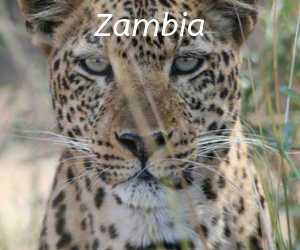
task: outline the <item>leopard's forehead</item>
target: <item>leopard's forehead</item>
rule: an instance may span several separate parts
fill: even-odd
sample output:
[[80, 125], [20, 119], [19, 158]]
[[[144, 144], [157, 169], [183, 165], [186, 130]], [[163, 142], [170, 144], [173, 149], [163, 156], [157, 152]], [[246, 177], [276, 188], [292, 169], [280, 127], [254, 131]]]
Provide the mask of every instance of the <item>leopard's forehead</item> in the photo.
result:
[[[72, 43], [72, 47], [75, 51], [86, 50], [93, 48], [104, 53], [112, 58], [115, 57], [137, 61], [145, 66], [162, 67], [168, 59], [172, 60], [176, 54], [185, 54], [190, 51], [196, 51], [208, 54], [215, 53], [219, 53], [230, 45], [222, 35], [213, 29], [205, 14], [206, 5], [205, 1], [161, 0], [137, 0], [117, 1], [119, 0], [105, 1], [98, 0], [94, 1], [83, 1], [80, 8], [75, 11], [71, 19], [62, 24], [57, 31], [57, 39], [58, 43], [57, 47], [62, 47], [60, 43], [76, 39], [76, 44]], [[176, 21], [178, 25], [177, 30], [172, 36], [163, 36], [162, 31], [166, 12], [168, 15], [168, 20], [172, 19]], [[188, 30], [189, 23], [197, 19], [204, 20], [203, 36], [191, 36]], [[124, 35], [118, 37], [114, 32], [114, 25], [121, 19], [130, 21], [128, 36]], [[156, 19], [159, 23], [157, 35], [155, 35], [155, 26], [152, 22], [146, 29], [144, 23], [138, 24], [135, 35], [133, 36], [135, 21], [145, 20], [149, 22]], [[94, 35], [107, 18], [105, 17], [98, 17], [98, 14], [112, 14], [111, 19], [102, 27], [101, 33], [110, 33], [110, 36], [102, 37]], [[199, 22], [191, 26], [194, 33], [200, 30], [200, 23]], [[119, 33], [125, 32], [125, 23], [118, 24], [118, 29]], [[173, 29], [173, 23], [169, 23], [166, 30], [168, 32]]]
[[178, 18], [178, 16], [181, 16], [183, 12], [187, 12], [189, 14], [186, 19], [192, 18], [196, 18], [202, 15], [202, 12], [205, 8], [205, 1], [183, 0], [128, 0], [124, 1], [114, 0], [109, 1], [99, 0], [93, 1], [83, 1], [82, 5], [84, 10], [86, 14], [91, 13], [113, 14], [117, 18], [128, 17], [126, 18], [132, 19], [139, 18], [137, 19], [146, 18], [144, 19], [154, 18], [160, 21], [163, 21], [163, 14], [166, 12], [170, 13], [174, 18]]

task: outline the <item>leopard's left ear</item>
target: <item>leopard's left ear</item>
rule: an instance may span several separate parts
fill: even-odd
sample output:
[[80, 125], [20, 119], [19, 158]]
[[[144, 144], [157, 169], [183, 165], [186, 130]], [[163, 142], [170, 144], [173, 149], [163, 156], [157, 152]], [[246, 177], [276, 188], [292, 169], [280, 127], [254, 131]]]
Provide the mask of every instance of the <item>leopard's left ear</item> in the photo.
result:
[[204, 0], [207, 4], [207, 8], [204, 13], [207, 18], [214, 28], [226, 36], [230, 36], [238, 45], [242, 45], [245, 41], [253, 29], [257, 21], [258, 15], [258, 0]]
[[53, 34], [58, 26], [69, 17], [72, 12], [78, 7], [80, 0], [18, 0], [20, 8], [26, 20], [27, 31], [32, 35], [33, 39], [33, 43], [46, 55], [50, 53], [52, 46], [53, 39]]

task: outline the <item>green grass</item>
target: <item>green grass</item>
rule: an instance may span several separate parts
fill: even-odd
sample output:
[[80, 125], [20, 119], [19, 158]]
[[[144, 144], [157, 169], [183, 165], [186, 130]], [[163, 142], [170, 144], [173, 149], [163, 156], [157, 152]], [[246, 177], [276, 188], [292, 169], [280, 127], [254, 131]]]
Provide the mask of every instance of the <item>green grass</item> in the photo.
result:
[[[250, 49], [250, 56], [245, 55], [244, 71], [244, 81], [250, 83], [244, 90], [243, 117], [258, 135], [278, 151], [277, 155], [271, 155], [265, 148], [259, 154], [254, 154], [266, 196], [266, 200], [270, 211], [270, 216], [273, 228], [274, 239], [277, 243], [280, 250], [287, 249], [300, 249], [300, 206], [299, 202], [300, 182], [299, 146], [300, 110], [300, 61], [296, 51], [300, 43], [299, 35], [296, 28], [299, 17], [300, 3], [296, 1], [288, 1], [277, 0], [262, 4], [259, 26], [260, 34], [254, 34], [256, 39], [260, 39], [259, 48], [255, 47]], [[246, 66], [250, 60], [252, 71]], [[253, 80], [253, 86], [251, 86], [251, 76]]]

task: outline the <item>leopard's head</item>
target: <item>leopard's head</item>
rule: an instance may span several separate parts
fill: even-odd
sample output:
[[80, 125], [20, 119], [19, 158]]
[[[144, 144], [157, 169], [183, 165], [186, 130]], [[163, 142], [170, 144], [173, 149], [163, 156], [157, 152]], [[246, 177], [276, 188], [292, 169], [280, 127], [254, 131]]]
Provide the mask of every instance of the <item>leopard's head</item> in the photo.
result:
[[[257, 21], [256, 0], [122, 0], [18, 0], [26, 18], [28, 30], [32, 33], [34, 42], [45, 55], [49, 66], [51, 90], [53, 105], [61, 133], [79, 144], [88, 142], [87, 152], [92, 157], [85, 162], [86, 171], [96, 171], [103, 182], [112, 188], [124, 202], [134, 206], [157, 206], [163, 203], [154, 201], [163, 198], [162, 182], [173, 190], [178, 190], [201, 182], [210, 172], [206, 165], [216, 165], [228, 154], [228, 146], [218, 151], [211, 150], [221, 141], [216, 138], [227, 138], [237, 124], [241, 96], [239, 79], [240, 55], [239, 49]], [[165, 13], [169, 12], [169, 17], [176, 20], [179, 28], [175, 34], [166, 37], [161, 34]], [[158, 35], [154, 37], [155, 27], [153, 23], [148, 28], [147, 35], [143, 36], [145, 25], [141, 24], [136, 31], [136, 36], [132, 36], [134, 19], [158, 20], [160, 24]], [[113, 33], [113, 25], [120, 19], [130, 19], [129, 30], [130, 36], [118, 36]], [[192, 36], [186, 27], [195, 19], [204, 19], [204, 35]], [[112, 35], [104, 37], [93, 36], [106, 19], [99, 18], [97, 14], [113, 14], [112, 18], [101, 31]], [[186, 19], [184, 36], [180, 35], [182, 19]], [[126, 28], [127, 22], [118, 26], [119, 33]], [[194, 23], [191, 31], [196, 32], [199, 28], [199, 23]]]

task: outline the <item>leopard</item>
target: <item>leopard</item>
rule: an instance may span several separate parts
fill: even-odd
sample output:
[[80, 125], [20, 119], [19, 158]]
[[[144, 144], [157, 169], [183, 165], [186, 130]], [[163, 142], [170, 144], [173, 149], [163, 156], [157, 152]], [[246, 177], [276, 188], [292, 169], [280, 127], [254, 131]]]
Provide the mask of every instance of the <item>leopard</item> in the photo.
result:
[[[160, 250], [164, 249], [227, 250], [265, 250], [268, 239], [268, 211], [259, 173], [253, 161], [241, 119], [241, 82], [242, 48], [258, 20], [258, 0], [18, 0], [27, 28], [35, 46], [43, 53], [48, 69], [53, 110], [63, 147], [51, 190], [38, 245], [39, 250]], [[185, 31], [192, 21], [201, 18], [204, 22], [203, 35], [192, 36], [188, 31], [181, 35], [177, 29], [171, 36], [162, 36], [162, 24], [166, 11], [169, 18], [177, 21], [179, 27], [186, 21]], [[113, 33], [113, 24], [122, 19], [130, 20], [132, 31], [134, 19], [157, 20], [160, 24], [156, 37], [154, 24], [141, 23], [137, 28], [135, 36], [124, 34], [120, 36]], [[101, 30], [111, 35], [103, 37], [95, 36], [95, 32], [106, 21], [97, 14], [111, 14], [113, 19]], [[196, 33], [199, 27], [194, 22], [190, 29]], [[124, 23], [116, 27], [121, 34], [125, 27]], [[168, 31], [172, 31], [175, 25], [169, 24]]]

